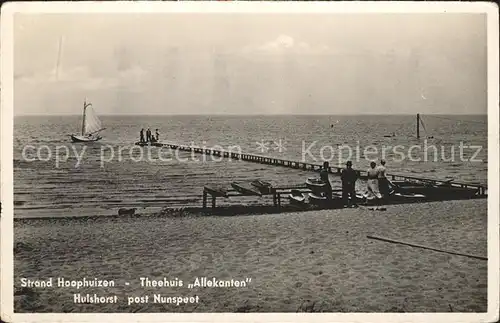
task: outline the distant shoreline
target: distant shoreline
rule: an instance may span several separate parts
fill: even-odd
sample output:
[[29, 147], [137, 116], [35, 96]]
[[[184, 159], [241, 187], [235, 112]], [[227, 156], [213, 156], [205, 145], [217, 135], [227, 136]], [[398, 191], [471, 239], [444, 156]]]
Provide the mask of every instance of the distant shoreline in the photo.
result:
[[[107, 117], [136, 117], [141, 116], [146, 117], [150, 116], [155, 117], [163, 116], [168, 117], [206, 117], [204, 116], [217, 117], [292, 117], [296, 116], [303, 117], [319, 117], [323, 116], [348, 117], [359, 117], [382, 116], [410, 116], [414, 118], [415, 114], [402, 114], [395, 113], [391, 114], [100, 114], [100, 116]], [[17, 115], [14, 115], [14, 118], [21, 117], [81, 117], [81, 114], [21, 114]], [[466, 116], [475, 117], [487, 117], [489, 114], [454, 114], [432, 113], [422, 113], [423, 116], [427, 115], [432, 116], [447, 116], [468, 117]]]

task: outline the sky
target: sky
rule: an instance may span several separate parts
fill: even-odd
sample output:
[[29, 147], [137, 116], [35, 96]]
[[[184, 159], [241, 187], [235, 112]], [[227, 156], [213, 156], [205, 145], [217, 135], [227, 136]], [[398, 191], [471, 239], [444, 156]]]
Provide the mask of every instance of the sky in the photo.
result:
[[118, 14], [80, 13], [76, 14], [16, 14], [14, 20], [14, 114], [19, 115], [81, 114], [84, 99], [91, 101], [98, 114], [352, 114], [412, 114], [416, 113], [463, 114], [482, 114], [487, 112], [487, 81], [486, 16], [481, 14], [438, 13], [432, 14], [276, 14], [166, 13]]

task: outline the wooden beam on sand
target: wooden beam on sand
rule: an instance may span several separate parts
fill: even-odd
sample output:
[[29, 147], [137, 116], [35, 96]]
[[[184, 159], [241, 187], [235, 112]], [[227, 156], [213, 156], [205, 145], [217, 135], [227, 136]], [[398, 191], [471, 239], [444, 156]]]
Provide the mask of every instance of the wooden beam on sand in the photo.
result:
[[461, 253], [459, 253], [451, 251], [446, 251], [446, 250], [429, 247], [424, 246], [405, 242], [391, 239], [374, 236], [367, 235], [367, 238], [372, 239], [378, 240], [386, 242], [405, 245], [418, 248], [430, 250], [449, 254], [462, 256], [472, 258], [483, 260], [488, 260], [488, 258], [486, 257], [479, 256]]

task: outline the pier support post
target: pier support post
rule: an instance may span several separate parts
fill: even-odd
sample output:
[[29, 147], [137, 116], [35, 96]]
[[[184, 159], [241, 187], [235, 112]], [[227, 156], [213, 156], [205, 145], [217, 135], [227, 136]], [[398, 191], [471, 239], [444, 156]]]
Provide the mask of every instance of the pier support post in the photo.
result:
[[207, 205], [207, 193], [205, 189], [203, 192], [203, 206], [202, 204], [203, 209], [206, 209]]
[[216, 197], [212, 195], [212, 208], [215, 208], [216, 206]]

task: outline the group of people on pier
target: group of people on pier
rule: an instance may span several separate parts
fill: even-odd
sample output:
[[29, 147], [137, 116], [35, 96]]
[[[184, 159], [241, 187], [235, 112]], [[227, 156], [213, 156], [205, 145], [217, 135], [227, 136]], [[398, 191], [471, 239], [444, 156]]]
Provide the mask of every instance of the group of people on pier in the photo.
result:
[[144, 134], [144, 128], [142, 128], [140, 132], [140, 142], [143, 143], [147, 143], [149, 142], [154, 143], [159, 141], [159, 131], [160, 130], [156, 129], [155, 134], [152, 134], [151, 130], [148, 128]]
[[[370, 167], [367, 171], [367, 193], [366, 197], [370, 199], [375, 199], [376, 204], [375, 209], [381, 208], [383, 200], [389, 195], [389, 181], [386, 176], [385, 160], [381, 160], [379, 166], [373, 161], [370, 163]], [[347, 160], [346, 167], [341, 171], [342, 192], [342, 196], [344, 207], [352, 207], [357, 206], [356, 201], [355, 185], [359, 175], [357, 171], [352, 168], [352, 162]], [[326, 196], [328, 199], [332, 199], [332, 187], [329, 178], [329, 163], [325, 161], [320, 173], [320, 179], [326, 183]]]

